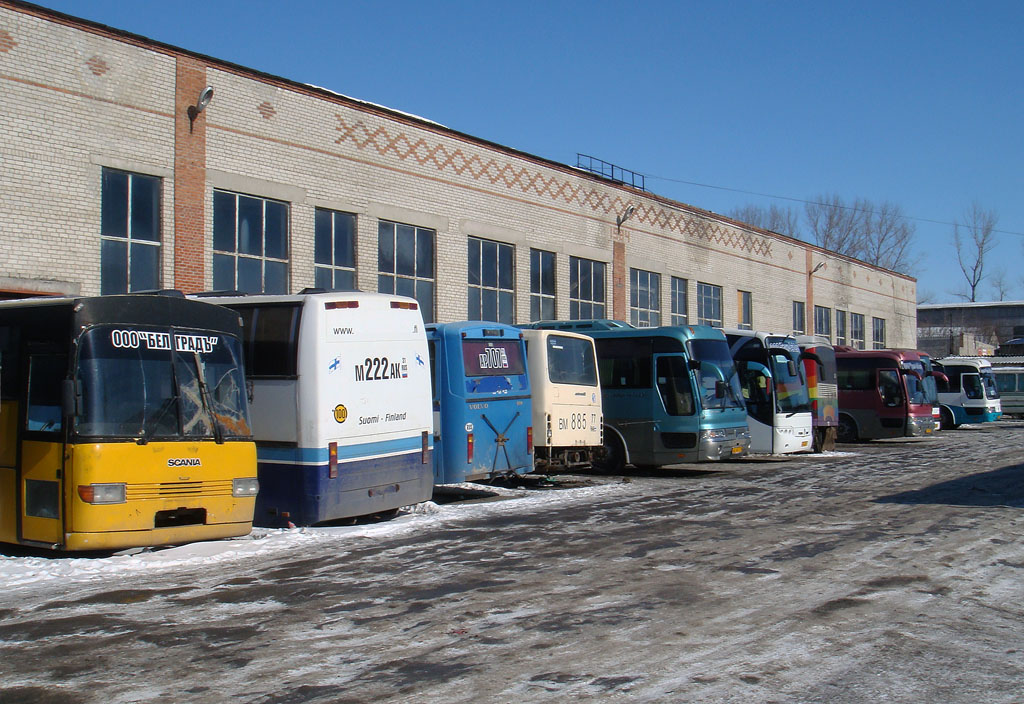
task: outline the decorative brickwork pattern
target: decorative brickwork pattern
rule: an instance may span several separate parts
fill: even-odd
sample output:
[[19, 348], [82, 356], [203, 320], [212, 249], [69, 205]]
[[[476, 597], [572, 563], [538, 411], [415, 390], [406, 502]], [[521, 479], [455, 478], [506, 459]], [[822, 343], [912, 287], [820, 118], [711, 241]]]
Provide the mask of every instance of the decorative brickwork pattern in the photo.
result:
[[[495, 158], [484, 159], [474, 154], [468, 157], [460, 148], [450, 149], [440, 142], [431, 145], [423, 138], [411, 138], [402, 132], [391, 133], [382, 126], [372, 129], [360, 120], [349, 124], [341, 114], [336, 114], [338, 136], [335, 141], [339, 146], [349, 142], [361, 150], [371, 149], [381, 156], [392, 155], [403, 161], [412, 160], [422, 166], [432, 165], [439, 171], [451, 170], [460, 175], [467, 175], [475, 180], [519, 190], [524, 193], [544, 196], [577, 207], [583, 206], [612, 217], [634, 202], [630, 199], [610, 194], [587, 184], [579, 184], [554, 176], [549, 177], [537, 171], [501, 163]], [[771, 255], [772, 241], [739, 231], [733, 227], [665, 208], [643, 203], [635, 206], [634, 220], [685, 236], [767, 258]]]
[[3, 30], [0, 30], [0, 51], [5, 53], [17, 46], [17, 43], [9, 33]]
[[257, 111], [262, 115], [262, 117], [269, 120], [276, 115], [276, 111], [271, 103], [264, 101], [257, 107]]
[[93, 75], [97, 76], [101, 76], [109, 71], [110, 67], [103, 58], [93, 55], [86, 63], [86, 64]]

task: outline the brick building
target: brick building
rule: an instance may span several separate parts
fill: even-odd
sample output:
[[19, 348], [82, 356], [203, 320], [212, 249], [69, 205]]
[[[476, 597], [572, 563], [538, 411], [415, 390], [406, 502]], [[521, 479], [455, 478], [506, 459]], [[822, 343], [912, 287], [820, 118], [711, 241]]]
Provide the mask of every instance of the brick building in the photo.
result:
[[[95, 294], [169, 286], [189, 292], [217, 289], [296, 291], [313, 286], [355, 286], [364, 290], [395, 290], [418, 297], [427, 317], [442, 321], [479, 318], [524, 322], [537, 317], [608, 317], [663, 324], [685, 322], [824, 333], [846, 345], [912, 347], [916, 344], [916, 280], [589, 173], [445, 128], [433, 122], [23, 3], [0, 0], [0, 114], [7, 129], [0, 145], [0, 292], [9, 296], [31, 293]], [[214, 90], [207, 106], [198, 103], [207, 86]]]

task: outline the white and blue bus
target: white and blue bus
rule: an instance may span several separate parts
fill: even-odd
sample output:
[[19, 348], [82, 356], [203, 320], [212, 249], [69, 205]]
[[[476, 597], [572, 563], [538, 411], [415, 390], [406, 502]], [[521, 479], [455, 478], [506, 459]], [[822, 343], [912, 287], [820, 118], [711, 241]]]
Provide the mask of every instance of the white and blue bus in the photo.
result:
[[369, 515], [387, 515], [432, 497], [432, 465], [430, 373], [424, 323], [416, 300], [386, 293], [335, 292], [292, 295], [213, 296], [203, 299], [236, 309], [242, 318], [246, 374], [260, 481], [254, 523], [261, 526], [308, 525]]
[[938, 390], [938, 400], [940, 405], [941, 425], [943, 429], [955, 429], [961, 425], [996, 421], [1001, 415], [1000, 395], [991, 362], [984, 358], [951, 356], [935, 361], [936, 368], [947, 376], [948, 384], [940, 380]]

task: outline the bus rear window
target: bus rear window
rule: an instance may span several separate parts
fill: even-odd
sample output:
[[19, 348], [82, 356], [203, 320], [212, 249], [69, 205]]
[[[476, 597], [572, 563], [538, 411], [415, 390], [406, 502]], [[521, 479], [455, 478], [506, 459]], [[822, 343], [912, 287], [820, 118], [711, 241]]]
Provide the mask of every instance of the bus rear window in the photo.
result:
[[522, 375], [525, 369], [523, 357], [521, 351], [521, 343], [517, 340], [499, 340], [495, 341], [473, 340], [463, 340], [463, 358], [466, 377], [510, 375]]

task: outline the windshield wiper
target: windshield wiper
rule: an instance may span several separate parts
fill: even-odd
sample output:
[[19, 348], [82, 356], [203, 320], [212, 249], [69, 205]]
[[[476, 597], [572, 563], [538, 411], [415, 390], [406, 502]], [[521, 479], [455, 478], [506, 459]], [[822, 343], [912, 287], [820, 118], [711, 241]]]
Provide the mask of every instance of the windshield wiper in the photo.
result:
[[192, 353], [197, 375], [197, 380], [200, 392], [200, 397], [204, 407], [212, 422], [215, 440], [219, 445], [224, 443], [223, 432], [209, 396], [209, 392], [204, 372], [198, 352], [194, 351]]

